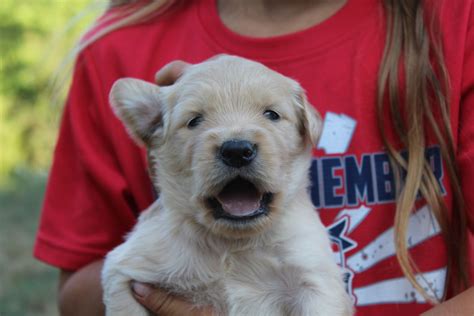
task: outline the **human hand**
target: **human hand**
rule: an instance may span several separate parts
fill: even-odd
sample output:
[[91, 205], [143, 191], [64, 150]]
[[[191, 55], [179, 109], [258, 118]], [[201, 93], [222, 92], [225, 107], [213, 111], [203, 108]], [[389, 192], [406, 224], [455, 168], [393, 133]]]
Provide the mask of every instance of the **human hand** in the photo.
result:
[[156, 73], [155, 78], [155, 83], [160, 86], [165, 86], [172, 85], [182, 74], [191, 64], [180, 60], [176, 60], [167, 64]]
[[212, 307], [203, 307], [197, 308], [188, 302], [181, 298], [154, 287], [145, 283], [133, 282], [132, 287], [133, 293], [136, 300], [150, 311], [153, 315], [164, 316], [180, 316], [184, 315], [195, 316], [207, 316], [214, 315]]

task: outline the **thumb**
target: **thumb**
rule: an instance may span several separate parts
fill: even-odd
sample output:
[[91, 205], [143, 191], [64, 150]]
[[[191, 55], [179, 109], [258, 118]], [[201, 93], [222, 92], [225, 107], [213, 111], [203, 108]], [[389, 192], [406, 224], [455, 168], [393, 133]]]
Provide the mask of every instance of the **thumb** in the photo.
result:
[[212, 315], [212, 309], [207, 307], [201, 308], [196, 308], [191, 304], [183, 299], [158, 288], [153, 287], [147, 284], [138, 282], [132, 282], [132, 289], [135, 297], [140, 304], [141, 304], [154, 314], [162, 316], [173, 316], [192, 315], [199, 316]]
[[180, 60], [176, 60], [167, 64], [156, 73], [155, 78], [155, 83], [160, 86], [165, 86], [172, 85], [183, 73], [191, 64]]

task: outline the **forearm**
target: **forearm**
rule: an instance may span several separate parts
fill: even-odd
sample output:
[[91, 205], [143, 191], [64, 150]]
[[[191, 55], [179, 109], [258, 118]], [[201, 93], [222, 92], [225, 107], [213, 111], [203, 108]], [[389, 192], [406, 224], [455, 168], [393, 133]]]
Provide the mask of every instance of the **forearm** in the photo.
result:
[[453, 315], [462, 316], [470, 316], [474, 315], [474, 287], [471, 288], [443, 303], [426, 312], [421, 316], [449, 316]]
[[104, 315], [105, 312], [102, 300], [102, 288], [100, 279], [100, 275], [103, 264], [103, 259], [90, 264], [77, 271], [68, 273], [69, 272], [61, 271], [61, 278], [59, 286], [59, 290], [58, 303], [61, 316], [95, 316]]

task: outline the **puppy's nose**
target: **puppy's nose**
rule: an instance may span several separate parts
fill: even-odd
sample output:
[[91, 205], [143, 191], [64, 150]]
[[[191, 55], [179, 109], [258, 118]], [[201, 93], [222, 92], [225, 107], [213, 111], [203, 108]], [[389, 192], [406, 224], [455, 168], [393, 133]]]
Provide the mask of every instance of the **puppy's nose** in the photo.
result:
[[223, 143], [220, 149], [220, 157], [225, 164], [231, 167], [240, 168], [249, 165], [256, 156], [257, 152], [257, 148], [256, 144], [253, 144], [248, 141], [240, 140], [231, 140]]

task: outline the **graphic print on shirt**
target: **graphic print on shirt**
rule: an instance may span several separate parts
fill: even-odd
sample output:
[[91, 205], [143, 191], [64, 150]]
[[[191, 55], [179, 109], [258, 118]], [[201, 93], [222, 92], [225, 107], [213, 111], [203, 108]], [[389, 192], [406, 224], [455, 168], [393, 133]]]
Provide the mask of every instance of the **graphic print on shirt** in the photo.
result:
[[[373, 209], [380, 205], [395, 202], [395, 177], [391, 168], [388, 155], [384, 152], [364, 153], [359, 157], [345, 153], [349, 145], [357, 122], [344, 114], [326, 113], [322, 135], [318, 148], [324, 149], [327, 154], [343, 154], [314, 159], [310, 171], [313, 186], [311, 192], [313, 203], [319, 209], [336, 209], [337, 213], [332, 224], [327, 227], [336, 261], [342, 268], [346, 289], [357, 306], [380, 304], [426, 302], [425, 298], [416, 290], [406, 278], [389, 278], [361, 287], [353, 287], [354, 279], [362, 275], [380, 262], [396, 255], [394, 241], [394, 226], [376, 233], [374, 239], [364, 245], [358, 244], [351, 234], [355, 235], [359, 226], [364, 220], [368, 220]], [[435, 236], [440, 234], [440, 227], [428, 206], [423, 206], [410, 216], [407, 232], [407, 241], [410, 248], [422, 243]], [[438, 298], [443, 296], [445, 288], [446, 267], [416, 275], [417, 280], [429, 295]], [[443, 177], [443, 168], [440, 149], [437, 145], [427, 148], [425, 155], [444, 195], [445, 191], [442, 181]], [[329, 138], [341, 135], [342, 140], [330, 142]]]
[[350, 117], [346, 115], [327, 112], [324, 119], [323, 128], [318, 145], [318, 149], [323, 149], [326, 154], [333, 154], [344, 153], [346, 152], [352, 138], [356, 125], [356, 121]]

